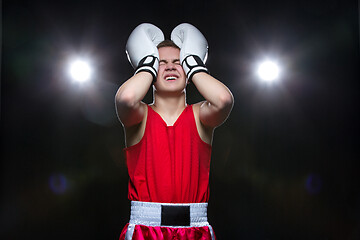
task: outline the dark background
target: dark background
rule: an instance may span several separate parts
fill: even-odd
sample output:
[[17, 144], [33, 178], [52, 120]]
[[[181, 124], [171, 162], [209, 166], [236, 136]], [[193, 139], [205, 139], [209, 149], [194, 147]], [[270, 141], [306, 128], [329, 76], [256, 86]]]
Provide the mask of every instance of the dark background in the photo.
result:
[[[209, 219], [219, 239], [271, 240], [280, 239], [321, 239], [360, 240], [360, 206], [359, 145], [359, 11], [358, 1], [322, 0], [300, 1], [228, 1], [224, 0], [182, 1], [40, 1], [2, 1], [1, 117], [1, 239], [117, 239], [129, 216], [129, 202], [127, 198], [127, 173], [123, 154], [124, 136], [121, 124], [117, 121], [113, 101], [116, 90], [133, 72], [124, 51], [127, 38], [133, 29], [142, 22], [150, 22], [161, 28], [167, 37], [175, 26], [183, 22], [189, 22], [201, 30], [209, 42], [209, 56], [207, 64], [212, 75], [224, 82], [234, 93], [235, 105], [227, 122], [215, 131], [210, 182]], [[86, 55], [92, 59], [97, 73], [91, 83], [82, 84], [72, 83], [65, 72], [67, 60], [73, 55]], [[263, 85], [254, 77], [254, 63], [266, 56], [273, 56], [284, 66], [280, 83]], [[202, 99], [191, 85], [188, 90], [188, 102], [193, 103]], [[149, 93], [144, 101], [151, 102]]]

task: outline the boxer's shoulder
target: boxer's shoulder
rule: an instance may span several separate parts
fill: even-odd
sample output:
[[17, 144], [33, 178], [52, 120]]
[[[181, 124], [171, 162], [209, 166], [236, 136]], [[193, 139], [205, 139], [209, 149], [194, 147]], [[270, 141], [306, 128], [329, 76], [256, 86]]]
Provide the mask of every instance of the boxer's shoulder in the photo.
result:
[[209, 127], [203, 124], [200, 119], [200, 109], [201, 107], [204, 103], [204, 101], [193, 104], [192, 107], [193, 111], [196, 125], [198, 133], [201, 139], [205, 142], [209, 144], [213, 143], [212, 142], [213, 132], [214, 128]]
[[124, 127], [125, 131], [126, 145], [128, 147], [132, 146], [140, 142], [140, 141], [143, 137], [145, 132], [146, 125], [148, 113], [148, 105], [142, 102], [141, 103], [141, 107], [143, 110], [143, 117], [142, 121], [137, 124], [128, 127]]

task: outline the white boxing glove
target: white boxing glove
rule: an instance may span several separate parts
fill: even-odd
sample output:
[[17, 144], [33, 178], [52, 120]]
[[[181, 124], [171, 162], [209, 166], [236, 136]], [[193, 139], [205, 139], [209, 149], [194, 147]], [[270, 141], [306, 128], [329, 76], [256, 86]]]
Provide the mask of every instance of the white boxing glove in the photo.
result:
[[135, 70], [135, 75], [139, 72], [144, 71], [151, 73], [156, 81], [157, 73], [159, 65], [159, 55], [157, 45], [164, 40], [164, 35], [162, 31], [157, 27], [152, 24], [146, 23], [142, 23], [133, 30], [128, 39], [126, 46], [126, 53], [131, 64]]
[[171, 35], [171, 39], [174, 43], [180, 47], [180, 60], [182, 64], [184, 70], [190, 82], [194, 74], [200, 72], [209, 72], [205, 65], [207, 59], [208, 51], [208, 45], [207, 41], [204, 36], [197, 28], [190, 24], [186, 23], [182, 23], [173, 29]]

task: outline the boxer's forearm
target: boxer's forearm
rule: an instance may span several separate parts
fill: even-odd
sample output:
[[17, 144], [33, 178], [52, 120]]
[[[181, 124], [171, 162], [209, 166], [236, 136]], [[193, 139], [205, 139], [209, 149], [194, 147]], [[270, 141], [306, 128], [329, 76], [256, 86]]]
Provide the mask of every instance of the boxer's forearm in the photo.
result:
[[153, 81], [153, 77], [150, 73], [146, 72], [139, 72], [121, 85], [116, 94], [115, 99], [117, 114], [119, 119], [123, 124], [125, 126], [130, 126], [138, 123], [142, 120], [143, 114], [142, 106], [141, 101], [145, 96], [149, 89]]
[[215, 108], [219, 110], [229, 108], [231, 109], [234, 101], [233, 96], [230, 90], [222, 83], [210, 75], [204, 72], [200, 72], [193, 76], [192, 81], [195, 85], [199, 92], [213, 108]]
[[140, 72], [132, 77], [124, 83], [121, 85], [116, 94], [116, 103], [130, 108], [132, 107], [141, 101], [145, 96], [149, 89], [151, 85], [153, 80], [152, 75], [146, 72]]

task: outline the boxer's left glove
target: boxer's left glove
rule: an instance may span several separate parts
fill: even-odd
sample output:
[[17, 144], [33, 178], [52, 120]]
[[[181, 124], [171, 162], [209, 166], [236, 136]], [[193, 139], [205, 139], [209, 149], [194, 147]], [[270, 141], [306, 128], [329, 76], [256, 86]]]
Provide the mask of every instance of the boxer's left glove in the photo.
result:
[[151, 73], [153, 76], [154, 82], [156, 81], [159, 64], [159, 55], [157, 45], [164, 40], [164, 35], [162, 31], [157, 27], [152, 24], [147, 23], [143, 23], [136, 27], [132, 32], [129, 37], [127, 41], [126, 48], [126, 53], [131, 64], [135, 70], [135, 75], [139, 72], [144, 71]]
[[195, 27], [187, 23], [183, 23], [174, 28], [171, 34], [171, 39], [174, 43], [180, 47], [180, 59], [181, 63], [189, 81], [190, 81], [195, 73], [202, 72], [208, 72], [208, 68], [204, 65], [207, 59], [208, 51], [208, 45], [207, 41], [202, 33]]

